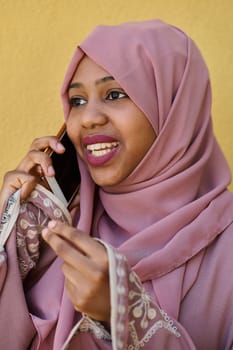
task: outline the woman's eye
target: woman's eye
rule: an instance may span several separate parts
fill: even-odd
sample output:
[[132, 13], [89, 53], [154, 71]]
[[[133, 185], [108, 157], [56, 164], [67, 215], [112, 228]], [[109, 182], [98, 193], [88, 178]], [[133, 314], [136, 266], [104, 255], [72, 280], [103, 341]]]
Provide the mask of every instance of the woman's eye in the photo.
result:
[[109, 92], [107, 96], [107, 100], [115, 100], [125, 98], [129, 96], [125, 93], [121, 91], [114, 90], [114, 91]]
[[74, 96], [70, 98], [69, 101], [71, 107], [77, 107], [85, 104], [88, 102], [83, 98], [78, 96]]

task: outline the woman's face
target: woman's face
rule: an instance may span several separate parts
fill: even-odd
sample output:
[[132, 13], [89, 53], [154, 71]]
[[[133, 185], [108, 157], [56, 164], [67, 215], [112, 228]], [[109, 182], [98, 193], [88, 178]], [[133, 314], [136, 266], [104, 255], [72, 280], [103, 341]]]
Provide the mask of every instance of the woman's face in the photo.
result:
[[142, 159], [150, 148], [156, 137], [155, 133], [150, 123], [144, 114], [133, 102], [128, 96], [116, 80], [106, 71], [89, 58], [85, 56], [80, 63], [69, 87], [69, 99], [71, 107], [70, 113], [67, 122], [67, 132], [75, 147], [79, 155], [85, 163], [94, 182], [102, 187], [111, 186], [118, 184], [132, 172]]

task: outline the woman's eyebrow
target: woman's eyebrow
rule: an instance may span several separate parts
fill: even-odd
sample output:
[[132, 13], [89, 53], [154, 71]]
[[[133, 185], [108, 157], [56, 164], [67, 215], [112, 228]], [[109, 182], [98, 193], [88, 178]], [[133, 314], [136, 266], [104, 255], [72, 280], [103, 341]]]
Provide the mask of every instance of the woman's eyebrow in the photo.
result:
[[112, 80], [115, 80], [113, 76], [106, 76], [104, 77], [99, 79], [95, 82], [95, 86], [96, 85]]
[[[100, 85], [98, 84], [104, 83], [108, 81], [115, 80], [114, 77], [110, 76], [106, 76], [104, 77], [99, 79], [95, 81], [95, 85]], [[85, 85], [80, 82], [74, 82], [70, 84], [68, 88], [68, 90], [74, 88], [80, 88], [84, 86]]]

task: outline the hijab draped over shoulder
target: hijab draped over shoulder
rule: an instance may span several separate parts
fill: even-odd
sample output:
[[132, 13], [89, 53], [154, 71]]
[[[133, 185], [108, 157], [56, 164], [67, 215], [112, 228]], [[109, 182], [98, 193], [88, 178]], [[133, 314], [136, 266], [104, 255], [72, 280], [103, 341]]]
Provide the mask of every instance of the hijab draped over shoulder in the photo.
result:
[[[97, 188], [91, 179], [83, 162], [79, 159], [82, 180], [81, 187], [81, 206], [78, 227], [116, 247], [126, 256], [131, 266], [145, 284], [150, 283], [157, 299], [173, 316], [177, 316], [180, 299], [193, 284], [202, 260], [205, 249], [233, 220], [233, 211], [232, 196], [226, 189], [231, 180], [230, 171], [213, 133], [211, 117], [211, 90], [208, 71], [199, 50], [191, 39], [184, 32], [157, 19], [143, 22], [128, 23], [116, 26], [98, 26], [81, 44], [76, 50], [66, 75], [62, 89], [62, 96], [65, 118], [69, 116], [69, 104], [67, 96], [67, 88], [82, 57], [86, 55], [111, 74], [119, 83], [133, 101], [144, 113], [150, 122], [157, 136], [156, 140], [142, 161], [127, 178], [117, 185], [106, 188]], [[169, 297], [167, 291], [171, 286], [175, 287]], [[189, 268], [188, 278], [183, 278]]]

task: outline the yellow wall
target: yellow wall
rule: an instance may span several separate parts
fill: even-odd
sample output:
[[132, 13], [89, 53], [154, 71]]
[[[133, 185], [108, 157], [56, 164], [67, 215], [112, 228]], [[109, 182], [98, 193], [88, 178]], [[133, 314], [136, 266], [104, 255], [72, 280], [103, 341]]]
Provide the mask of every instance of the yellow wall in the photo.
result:
[[29, 146], [32, 139], [43, 135], [56, 133], [62, 121], [62, 110], [59, 96], [60, 86], [68, 63], [76, 45], [98, 24], [118, 23], [131, 20], [159, 18], [179, 26], [192, 36], [200, 48], [208, 64], [212, 80], [214, 102], [213, 107], [214, 124], [216, 133], [232, 169], [233, 165], [232, 149], [233, 145], [233, 117], [232, 113], [233, 107], [233, 7], [232, 0], [95, 0], [0, 0], [0, 116], [1, 120], [0, 137], [1, 160], [0, 165], [0, 178], [8, 169], [13, 169], [25, 153]]

